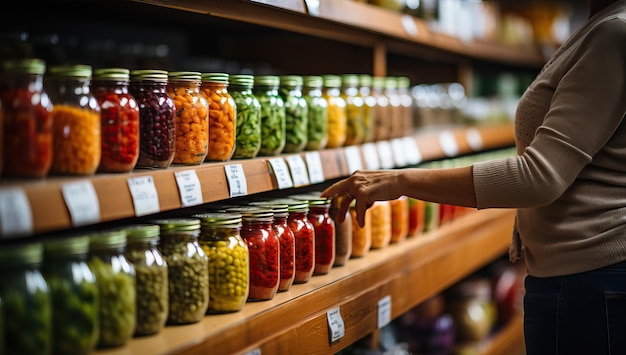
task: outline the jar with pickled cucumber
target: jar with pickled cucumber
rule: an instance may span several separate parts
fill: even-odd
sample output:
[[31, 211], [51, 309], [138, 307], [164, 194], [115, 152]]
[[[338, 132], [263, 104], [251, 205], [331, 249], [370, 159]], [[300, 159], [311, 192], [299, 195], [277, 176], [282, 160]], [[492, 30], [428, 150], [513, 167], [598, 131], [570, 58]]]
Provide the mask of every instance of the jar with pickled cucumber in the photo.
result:
[[364, 129], [365, 133], [364, 142], [373, 142], [374, 140], [375, 127], [374, 112], [376, 104], [376, 99], [372, 93], [372, 76], [368, 74], [359, 74], [359, 92], [363, 100], [363, 121]]
[[280, 85], [279, 94], [283, 97], [285, 108], [286, 143], [283, 152], [286, 153], [297, 153], [303, 151], [307, 144], [308, 134], [308, 105], [302, 94], [302, 89], [303, 81], [302, 76], [292, 75], [284, 75], [280, 77]]
[[390, 128], [389, 138], [397, 138], [402, 136], [403, 132], [403, 113], [404, 109], [402, 106], [401, 98], [398, 92], [398, 77], [389, 76], [385, 78], [385, 85], [384, 94], [388, 97], [389, 101]]
[[362, 144], [365, 138], [364, 109], [364, 101], [359, 91], [359, 77], [355, 74], [344, 74], [341, 78], [342, 86], [341, 91], [341, 95], [344, 99], [346, 103], [346, 121], [347, 125], [346, 132], [346, 140], [344, 145]]
[[199, 165], [204, 162], [208, 152], [209, 130], [208, 103], [204, 96], [200, 93], [201, 77], [201, 73], [195, 72], [179, 71], [181, 72], [168, 72], [168, 78], [167, 93], [173, 99], [176, 112], [175, 120], [175, 143], [174, 156], [172, 164], [181, 165]]
[[400, 102], [402, 109], [402, 130], [401, 135], [406, 136], [411, 135], [414, 131], [415, 127], [414, 126], [415, 106], [414, 102], [413, 97], [410, 92], [411, 83], [409, 78], [403, 76], [397, 78], [398, 88], [398, 94], [400, 98]]
[[209, 131], [208, 152], [205, 161], [210, 162], [221, 162], [230, 160], [234, 152], [235, 148], [236, 107], [235, 102], [228, 90], [228, 86], [229, 74], [223, 73], [203, 73], [201, 77], [201, 85], [200, 90], [203, 97], [207, 100], [209, 113], [208, 122]]
[[126, 256], [127, 235], [124, 229], [109, 229], [95, 232], [89, 236], [89, 253], [88, 262], [95, 274], [99, 293], [99, 337], [97, 346], [102, 348], [123, 346], [133, 337], [136, 324], [136, 284], [135, 269]]
[[372, 244], [372, 219], [371, 208], [365, 211], [363, 228], [360, 226], [357, 220], [355, 204], [353, 200], [349, 209], [352, 231], [352, 249], [351, 258], [359, 258], [367, 255], [368, 254]]
[[341, 76], [335, 75], [324, 75], [323, 78], [324, 83], [323, 90], [323, 96], [326, 100], [328, 104], [328, 128], [327, 135], [328, 135], [327, 148], [333, 148], [341, 147], [344, 145], [347, 138], [347, 120], [346, 103], [341, 94]]
[[315, 266], [315, 231], [311, 222], [307, 217], [309, 210], [308, 202], [300, 200], [292, 199], [274, 199], [273, 202], [287, 204], [288, 211], [287, 224], [294, 234], [295, 246], [295, 271], [294, 284], [299, 284], [308, 282], [313, 274]]
[[234, 159], [250, 159], [257, 156], [261, 147], [261, 116], [262, 114], [260, 102], [254, 95], [252, 90], [254, 85], [254, 76], [241, 74], [242, 75], [230, 75], [229, 79], [230, 91], [237, 107], [236, 118], [236, 147], [233, 156]]
[[197, 323], [204, 317], [208, 308], [209, 300], [209, 280], [208, 263], [209, 259], [199, 244], [198, 240], [200, 233], [200, 220], [196, 218], [172, 218], [168, 219], [157, 219], [149, 222], [160, 226], [159, 248], [168, 266], [169, 311], [167, 324], [173, 325]]
[[389, 99], [385, 94], [385, 77], [379, 76], [374, 76], [372, 84], [372, 94], [376, 99], [376, 104], [373, 111], [374, 125], [374, 140], [377, 141], [385, 140], [391, 138], [391, 134], [392, 114]]
[[40, 59], [29, 59], [5, 62], [4, 72], [7, 86], [0, 91], [0, 98], [2, 102], [2, 116], [0, 131], [5, 132], [0, 149], [4, 154], [0, 160], [3, 164], [0, 168], [4, 176], [10, 176], [32, 178], [41, 178], [47, 175], [52, 163], [52, 132], [53, 128], [52, 115], [53, 104], [44, 88], [44, 75], [46, 68], [45, 62]]
[[329, 214], [333, 220], [335, 225], [335, 260], [333, 266], [344, 266], [349, 259], [352, 253], [352, 222], [348, 209], [346, 212], [342, 221], [341, 222], [338, 213], [342, 198], [343, 197], [337, 197], [332, 199]]
[[92, 67], [87, 65], [74, 65], [51, 67], [47, 83], [48, 93], [53, 103], [52, 117], [53, 125], [53, 158], [50, 173], [70, 175], [91, 175], [95, 173], [100, 164], [102, 152], [101, 145], [101, 108], [97, 100], [91, 91]]
[[130, 79], [130, 70], [123, 68], [104, 68], [94, 70], [92, 89], [101, 109], [101, 116], [102, 154], [98, 172], [123, 173], [133, 171], [139, 155], [139, 106], [128, 90], [128, 86]]
[[43, 260], [43, 245], [38, 242], [27, 242], [15, 244], [3, 245], [0, 249], [0, 297], [3, 302], [4, 317], [6, 321], [4, 328], [4, 354], [40, 354], [45, 355], [52, 354], [52, 302], [49, 286], [41, 272], [41, 264]]
[[261, 106], [261, 146], [259, 151], [259, 155], [264, 156], [273, 156], [281, 154], [286, 144], [286, 117], [285, 104], [283, 98], [278, 91], [280, 83], [280, 77], [275, 75], [263, 75], [254, 77], [254, 87], [253, 91]]
[[322, 94], [323, 82], [323, 78], [320, 76], [303, 76], [303, 96], [307, 102], [308, 108], [308, 133], [307, 144], [304, 150], [320, 150], [326, 147], [328, 140], [328, 103]]
[[85, 236], [74, 236], [46, 241], [44, 245], [44, 260], [42, 268], [44, 276], [49, 285], [53, 308], [53, 354], [89, 354], [94, 350], [97, 344], [99, 335], [99, 292], [95, 274], [87, 261], [89, 250], [89, 238]]
[[140, 115], [140, 136], [139, 141], [140, 147], [138, 160], [136, 164], [136, 168], [149, 168], [164, 169], [170, 166], [174, 157], [175, 143], [175, 121], [176, 113], [173, 99], [167, 94], [168, 72], [161, 70], [151, 70], [135, 70], [131, 71], [129, 90], [138, 103]]
[[392, 216], [391, 206], [389, 201], [377, 201], [372, 204], [369, 210], [371, 214], [371, 236], [372, 240], [371, 245], [371, 249], [380, 249], [389, 245], [391, 240], [392, 230], [391, 222]]
[[158, 248], [158, 243], [160, 232], [159, 226], [152, 224], [136, 224], [123, 227], [127, 235], [127, 245], [126, 254], [135, 269], [136, 281], [136, 327], [133, 336], [145, 336], [159, 333], [164, 327], [167, 320], [169, 308], [168, 281], [168, 267], [165, 259]]
[[248, 248], [241, 235], [242, 219], [241, 214], [233, 212], [198, 213], [192, 217], [201, 219], [201, 233], [199, 239], [200, 245], [208, 257], [209, 287], [209, 303], [207, 313], [225, 313], [241, 311], [248, 298], [250, 284], [249, 269], [249, 259]]

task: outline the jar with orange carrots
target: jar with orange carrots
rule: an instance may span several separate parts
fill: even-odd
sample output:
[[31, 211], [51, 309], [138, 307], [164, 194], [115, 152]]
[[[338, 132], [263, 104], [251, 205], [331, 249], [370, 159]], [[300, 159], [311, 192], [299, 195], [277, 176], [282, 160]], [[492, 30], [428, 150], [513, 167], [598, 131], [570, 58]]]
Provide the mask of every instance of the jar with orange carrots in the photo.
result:
[[229, 74], [223, 73], [203, 73], [201, 77], [201, 93], [207, 101], [209, 114], [208, 121], [209, 132], [208, 151], [205, 161], [227, 161], [231, 159], [235, 149], [236, 105], [233, 98], [228, 91], [228, 86]]

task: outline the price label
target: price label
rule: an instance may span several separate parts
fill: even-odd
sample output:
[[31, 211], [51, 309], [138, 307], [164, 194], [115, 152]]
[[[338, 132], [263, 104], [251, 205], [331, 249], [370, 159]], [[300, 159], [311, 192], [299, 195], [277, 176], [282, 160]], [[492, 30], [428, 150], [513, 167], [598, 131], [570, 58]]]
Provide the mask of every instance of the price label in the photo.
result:
[[332, 309], [327, 312], [327, 317], [329, 329], [329, 333], [330, 343], [332, 343], [344, 337], [345, 333], [344, 323], [340, 313], [340, 309], [341, 308], [337, 307]]
[[413, 37], [417, 36], [419, 32], [417, 27], [413, 19], [413, 16], [409, 15], [403, 15], [401, 19], [401, 23], [403, 28], [407, 34], [408, 35]]
[[257, 348], [258, 349], [255, 349], [244, 354], [245, 355], [261, 355], [261, 350]]
[[366, 143], [361, 146], [363, 155], [367, 169], [372, 170], [376, 170], [380, 169], [380, 164], [379, 160], [378, 153], [375, 143]]
[[181, 203], [182, 207], [186, 207], [191, 206], [198, 205], [203, 203], [201, 184], [195, 170], [187, 170], [183, 171], [178, 171], [174, 173], [181, 199]]
[[229, 193], [231, 198], [233, 197], [244, 196], [248, 194], [247, 189], [247, 183], [245, 175], [242, 164], [230, 164], [224, 166], [226, 176], [229, 188]]
[[3, 236], [11, 236], [20, 237], [32, 235], [33, 231], [33, 222], [32, 213], [28, 198], [24, 190], [17, 188], [0, 189], [0, 230]]
[[306, 5], [307, 9], [309, 15], [316, 16], [320, 15], [319, 14], [319, 12], [320, 0], [305, 0]]
[[130, 178], [127, 180], [133, 202], [136, 216], [141, 216], [153, 213], [159, 212], [160, 208], [157, 191], [155, 186], [153, 176], [140, 176]]
[[391, 146], [396, 167], [403, 167], [407, 165], [407, 161], [406, 156], [404, 144], [402, 139], [401, 138], [397, 138], [392, 140], [391, 141]]
[[310, 184], [306, 165], [301, 155], [291, 155], [286, 157], [289, 168], [293, 182], [294, 187], [298, 187], [305, 186]]
[[306, 152], [305, 157], [306, 163], [309, 175], [309, 180], [311, 184], [321, 183], [325, 181], [322, 162], [320, 153], [316, 151], [312, 152]]
[[393, 150], [392, 152], [391, 144], [387, 141], [380, 141], [376, 143], [379, 157], [380, 159], [380, 165], [382, 169], [390, 169], [394, 167]]
[[468, 144], [473, 151], [482, 151], [483, 147], [483, 143], [481, 134], [480, 133], [477, 129], [473, 128], [469, 128], [466, 132], [466, 137]]
[[422, 160], [422, 156], [420, 151], [416, 140], [412, 137], [404, 137], [403, 140], [404, 148], [407, 164], [412, 165], [419, 164]]
[[358, 146], [349, 146], [344, 149], [344, 153], [346, 158], [348, 169], [348, 173], [351, 174], [358, 170], [363, 169], [362, 159]]
[[377, 325], [378, 329], [383, 327], [390, 323], [391, 319], [391, 296], [387, 295], [378, 301], [378, 310]]
[[62, 194], [70, 215], [73, 226], [79, 226], [100, 222], [100, 209], [98, 197], [94, 187], [91, 181], [81, 181], [77, 182], [67, 183], [62, 185]]
[[459, 150], [457, 142], [452, 132], [448, 131], [445, 131], [439, 134], [439, 142], [442, 149], [445, 155], [449, 157], [453, 157], [457, 155]]
[[274, 158], [269, 160], [268, 161], [274, 174], [279, 189], [293, 188], [293, 183], [286, 163], [283, 158]]

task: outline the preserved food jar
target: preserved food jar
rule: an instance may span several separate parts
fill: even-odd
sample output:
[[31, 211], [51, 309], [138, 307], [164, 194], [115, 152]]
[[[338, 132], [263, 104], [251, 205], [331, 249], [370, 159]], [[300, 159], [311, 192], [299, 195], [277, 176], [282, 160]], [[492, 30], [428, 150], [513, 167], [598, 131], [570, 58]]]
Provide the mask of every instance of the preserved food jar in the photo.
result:
[[327, 100], [328, 106], [328, 122], [327, 133], [328, 137], [327, 148], [333, 148], [342, 147], [346, 141], [347, 127], [346, 106], [346, 102], [341, 96], [341, 77], [336, 75], [324, 75], [323, 78], [324, 83], [323, 92], [323, 97]]
[[287, 204], [288, 210], [287, 224], [294, 234], [295, 246], [295, 271], [294, 284], [304, 283], [308, 282], [313, 274], [315, 266], [315, 231], [311, 221], [309, 221], [307, 216], [309, 209], [307, 202], [293, 199], [275, 199], [274, 202]]
[[364, 101], [363, 110], [363, 121], [364, 129], [365, 133], [364, 142], [370, 142], [374, 141], [375, 125], [374, 112], [376, 105], [376, 99], [372, 93], [372, 76], [367, 74], [360, 74], [359, 77], [359, 92]]
[[391, 209], [391, 237], [390, 242], [395, 243], [400, 242], [404, 240], [408, 237], [409, 221], [409, 206], [408, 197], [404, 196], [400, 196], [399, 198], [389, 201]]
[[219, 213], [204, 213], [193, 216], [201, 220], [201, 231], [199, 242], [202, 248], [208, 257], [209, 283], [209, 300], [208, 313], [222, 313], [235, 312], [242, 309], [248, 297], [250, 284], [249, 269], [249, 259], [248, 248], [241, 235], [242, 218], [240, 213]]
[[302, 95], [302, 90], [303, 80], [301, 76], [293, 75], [280, 76], [280, 87], [279, 92], [284, 101], [285, 111], [286, 144], [283, 150], [284, 153], [297, 153], [303, 151], [307, 144], [308, 134], [308, 106], [306, 101]]
[[142, 168], [151, 168], [164, 169], [170, 166], [174, 157], [175, 143], [175, 109], [174, 102], [167, 92], [168, 75], [167, 71], [157, 70], [132, 70], [129, 88], [130, 92], [137, 101], [140, 109], [140, 149], [138, 161], [135, 167]]
[[139, 106], [128, 90], [130, 78], [130, 70], [122, 68], [105, 68], [94, 70], [92, 87], [93, 93], [99, 103], [101, 116], [102, 154], [98, 171], [102, 172], [121, 173], [133, 171], [139, 155]]
[[229, 74], [223, 73], [202, 73], [201, 93], [207, 101], [209, 114], [208, 121], [208, 129], [209, 135], [207, 155], [205, 161], [226, 161], [230, 160], [234, 152], [235, 148], [236, 106], [234, 100], [228, 91], [228, 86]]
[[204, 317], [208, 308], [209, 298], [209, 289], [208, 258], [199, 244], [200, 220], [196, 218], [173, 218], [152, 220], [151, 223], [159, 225], [160, 229], [159, 248], [168, 266], [169, 311], [167, 324], [173, 325], [197, 323]]
[[486, 278], [477, 277], [465, 280], [452, 287], [450, 291], [449, 302], [449, 306], [450, 312], [454, 321], [456, 338], [462, 341], [479, 341], [485, 339], [490, 333], [497, 321], [497, 307], [492, 296], [492, 283], [490, 279]]
[[161, 331], [166, 323], [169, 309], [168, 292], [168, 266], [158, 247], [159, 236], [160, 232], [159, 226], [152, 224], [137, 224], [123, 227], [127, 234], [127, 247], [126, 254], [135, 269], [136, 281], [136, 326], [134, 336], [142, 336], [155, 334]]
[[377, 141], [385, 140], [391, 137], [391, 121], [392, 113], [390, 110], [389, 98], [385, 94], [385, 77], [377, 76], [373, 77], [372, 94], [376, 99], [376, 104], [373, 115], [374, 119], [374, 140]]
[[254, 76], [254, 94], [261, 106], [261, 143], [259, 155], [266, 156], [272, 156], [279, 155], [284, 149], [286, 142], [286, 114], [284, 101], [278, 90], [280, 83], [280, 77], [273, 75]]
[[387, 76], [389, 77], [385, 77], [385, 84], [384, 94], [389, 98], [389, 111], [390, 129], [389, 138], [397, 138], [402, 136], [403, 132], [403, 112], [404, 110], [401, 103], [401, 99], [398, 93], [398, 82], [396, 77]]
[[351, 257], [356, 258], [362, 257], [368, 254], [372, 244], [372, 220], [371, 209], [366, 210], [364, 217], [364, 225], [362, 228], [357, 222], [355, 205], [354, 200], [350, 206], [349, 213], [350, 213], [352, 229], [352, 250]]
[[5, 69], [7, 84], [0, 94], [2, 102], [2, 116], [0, 131], [5, 131], [0, 149], [3, 155], [0, 159], [2, 174], [8, 176], [40, 178], [45, 177], [48, 173], [52, 163], [52, 114], [53, 104], [44, 88], [43, 77], [46, 67], [45, 61], [38, 59], [11, 61], [5, 64]]
[[99, 332], [98, 347], [115, 347], [124, 345], [132, 338], [136, 324], [136, 281], [134, 268], [126, 256], [127, 235], [123, 229], [111, 229], [96, 232], [89, 237], [89, 264], [96, 276], [99, 294]]
[[424, 230], [424, 224], [425, 202], [414, 198], [408, 198], [409, 208], [409, 223], [408, 236], [416, 236], [422, 234]]
[[182, 165], [199, 165], [204, 162], [207, 155], [208, 148], [209, 132], [208, 107], [207, 100], [200, 94], [201, 77], [201, 73], [184, 71], [182, 72], [168, 72], [167, 94], [173, 99], [176, 112], [174, 158], [171, 164]]
[[248, 159], [256, 157], [261, 147], [261, 106], [258, 99], [254, 95], [252, 91], [254, 84], [254, 75], [230, 75], [229, 80], [231, 94], [235, 102], [237, 108], [236, 117], [236, 147], [232, 158], [239, 159]]
[[90, 175], [95, 173], [100, 163], [101, 157], [101, 120], [100, 107], [97, 100], [93, 95], [90, 89], [92, 74], [92, 66], [84, 65], [75, 65], [73, 66], [65, 66], [51, 67], [48, 83], [48, 93], [53, 103], [52, 117], [53, 125], [53, 158], [50, 172], [58, 174]]
[[89, 238], [85, 236], [73, 236], [44, 242], [44, 260], [42, 268], [44, 276], [49, 286], [53, 309], [52, 317], [53, 331], [53, 354], [90, 354], [97, 345], [99, 333], [99, 294], [96, 276], [87, 261], [89, 250]]
[[411, 81], [408, 77], [397, 77], [398, 89], [398, 94], [400, 98], [400, 102], [402, 109], [402, 131], [401, 135], [406, 136], [411, 135], [414, 131], [414, 118], [415, 114], [414, 109], [414, 103], [413, 98], [410, 92]]
[[39, 354], [46, 355], [52, 353], [52, 311], [50, 289], [40, 269], [43, 258], [43, 248], [41, 243], [35, 242], [28, 242], [22, 244], [4, 245], [0, 250], [0, 296], [3, 302], [4, 315], [6, 322], [3, 334], [4, 338], [4, 350], [6, 354]]
[[359, 77], [354, 74], [346, 74], [341, 77], [342, 86], [341, 91], [341, 95], [344, 99], [346, 103], [346, 121], [347, 125], [346, 130], [346, 140], [344, 145], [348, 146], [351, 145], [360, 144], [364, 141], [365, 137], [364, 112], [364, 102], [359, 90]]
[[438, 203], [427, 201], [424, 207], [424, 232], [436, 230], [440, 224], [440, 204]]
[[371, 236], [372, 240], [371, 245], [371, 249], [379, 249], [388, 246], [391, 240], [391, 220], [392, 216], [391, 207], [389, 201], [375, 201], [370, 208], [371, 218]]
[[303, 76], [303, 94], [308, 106], [308, 117], [307, 144], [304, 150], [320, 150], [326, 147], [328, 140], [328, 103], [322, 94], [323, 80], [322, 76]]
[[330, 203], [330, 199], [319, 197], [315, 198], [311, 197], [308, 200], [309, 207], [308, 218], [314, 228], [315, 238], [315, 260], [314, 275], [320, 275], [327, 274], [334, 264], [335, 258], [335, 243], [336, 233], [334, 220], [329, 216]]
[[333, 266], [343, 266], [351, 256], [352, 252], [352, 222], [348, 209], [344, 217], [344, 219], [341, 223], [338, 218], [338, 212], [342, 197], [332, 199], [329, 213], [335, 224], [335, 260]]

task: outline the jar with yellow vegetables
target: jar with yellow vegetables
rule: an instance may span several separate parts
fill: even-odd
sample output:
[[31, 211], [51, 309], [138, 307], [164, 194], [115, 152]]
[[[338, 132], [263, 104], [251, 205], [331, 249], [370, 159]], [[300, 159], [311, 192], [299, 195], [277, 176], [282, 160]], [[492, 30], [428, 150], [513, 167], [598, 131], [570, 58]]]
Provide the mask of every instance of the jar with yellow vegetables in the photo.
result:
[[344, 74], [341, 78], [342, 86], [341, 91], [341, 95], [344, 99], [346, 103], [346, 121], [347, 125], [345, 146], [351, 145], [360, 144], [365, 140], [364, 109], [364, 101], [359, 91], [359, 77], [355, 74]]
[[391, 223], [392, 219], [392, 215], [391, 206], [389, 201], [377, 201], [372, 204], [369, 210], [371, 214], [371, 234], [372, 240], [371, 245], [371, 249], [380, 249], [389, 245], [391, 241], [392, 231], [392, 227]]
[[323, 96], [328, 103], [328, 137], [327, 148], [334, 148], [341, 147], [345, 144], [347, 137], [347, 125], [346, 102], [341, 96], [341, 77], [337, 75], [324, 75], [323, 78]]
[[207, 100], [209, 116], [208, 121], [209, 137], [207, 154], [205, 161], [209, 162], [216, 161], [226, 161], [230, 160], [235, 150], [236, 120], [236, 105], [228, 90], [229, 73], [203, 73], [201, 76], [201, 85], [200, 90], [203, 97]]

